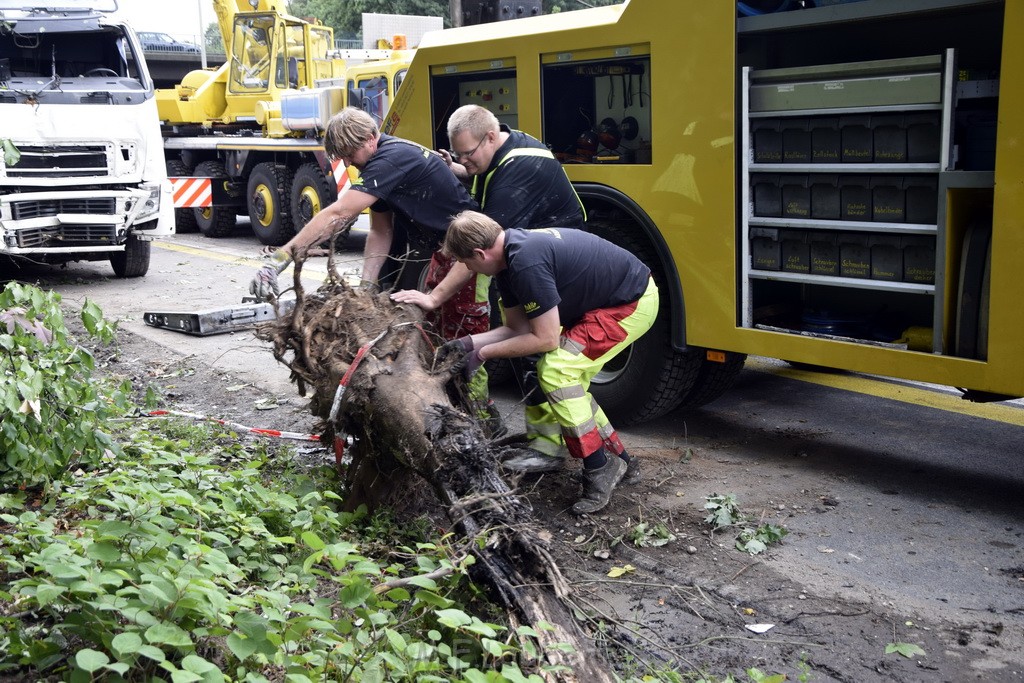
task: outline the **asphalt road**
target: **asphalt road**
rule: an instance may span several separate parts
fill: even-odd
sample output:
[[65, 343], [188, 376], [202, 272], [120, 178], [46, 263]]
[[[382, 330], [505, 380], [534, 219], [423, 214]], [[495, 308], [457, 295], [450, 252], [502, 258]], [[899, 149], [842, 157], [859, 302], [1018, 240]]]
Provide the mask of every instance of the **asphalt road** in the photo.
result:
[[[1005, 624], [1019, 641], [1024, 633], [1024, 447], [1024, 406], [1019, 402], [984, 405], [964, 403], [952, 389], [840, 373], [826, 374], [798, 370], [780, 362], [752, 357], [733, 391], [705, 408], [670, 415], [640, 427], [621, 430], [628, 447], [636, 451], [694, 453], [694, 464], [722, 479], [679, 490], [677, 505], [701, 505], [711, 486], [734, 493], [751, 508], [786, 523], [793, 531], [770, 559], [803, 585], [851, 599], [891, 602], [932, 617], [992, 619]], [[260, 264], [259, 245], [241, 221], [235, 236], [211, 241], [199, 235], [182, 235], [154, 246], [150, 274], [139, 280], [116, 280], [107, 263], [73, 264], [64, 269], [45, 268], [19, 272], [17, 278], [54, 288], [69, 302], [94, 301], [123, 328], [157, 342], [171, 354], [193, 355], [204, 363], [283, 396], [296, 394], [285, 370], [248, 331], [201, 338], [145, 325], [144, 311], [201, 311], [239, 304]], [[307, 263], [305, 286], [314, 288], [326, 270], [324, 257]], [[358, 230], [349, 242], [354, 251], [338, 256], [344, 267], [358, 267], [362, 241]], [[508, 390], [495, 398], [515, 427], [517, 397]]]

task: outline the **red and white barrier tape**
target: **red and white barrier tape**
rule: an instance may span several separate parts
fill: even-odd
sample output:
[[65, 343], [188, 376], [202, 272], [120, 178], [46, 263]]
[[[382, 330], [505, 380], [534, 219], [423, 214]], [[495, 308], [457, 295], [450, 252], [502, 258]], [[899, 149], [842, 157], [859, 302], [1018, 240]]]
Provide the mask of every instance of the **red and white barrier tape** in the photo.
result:
[[155, 410], [141, 414], [146, 417], [181, 416], [206, 421], [210, 421], [242, 431], [265, 437], [280, 438], [307, 441], [320, 442], [320, 436], [316, 435], [285, 431], [250, 427], [229, 421], [202, 415], [176, 410]]

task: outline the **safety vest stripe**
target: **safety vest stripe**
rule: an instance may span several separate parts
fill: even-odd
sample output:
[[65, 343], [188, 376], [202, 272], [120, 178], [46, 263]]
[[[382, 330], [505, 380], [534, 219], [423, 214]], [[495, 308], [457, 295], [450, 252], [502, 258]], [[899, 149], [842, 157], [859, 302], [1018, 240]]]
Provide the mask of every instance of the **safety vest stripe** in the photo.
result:
[[[509, 160], [517, 156], [528, 156], [548, 158], [554, 158], [553, 154], [550, 150], [538, 148], [514, 148], [484, 177], [483, 186], [483, 191], [480, 202], [480, 207], [482, 211], [486, 202], [487, 194], [487, 189], [492, 176], [498, 169]], [[575, 187], [570, 184], [578, 202], [583, 216], [583, 220], [586, 221], [586, 211], [583, 204], [575, 190]], [[476, 198], [477, 192], [479, 176], [474, 176], [471, 188], [471, 194]]]
[[210, 178], [172, 177], [170, 181], [172, 186], [174, 208], [204, 208], [212, 205], [212, 184]]

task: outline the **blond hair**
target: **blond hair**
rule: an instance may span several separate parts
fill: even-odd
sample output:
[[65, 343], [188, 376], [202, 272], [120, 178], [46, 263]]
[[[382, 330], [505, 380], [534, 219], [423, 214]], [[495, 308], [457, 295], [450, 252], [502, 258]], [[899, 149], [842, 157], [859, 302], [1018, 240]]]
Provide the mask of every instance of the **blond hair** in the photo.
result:
[[328, 123], [324, 139], [324, 145], [325, 151], [329, 158], [334, 159], [350, 156], [353, 151], [370, 139], [374, 138], [380, 133], [375, 121], [366, 111], [352, 107], [346, 107], [331, 117]]
[[500, 132], [499, 122], [492, 112], [479, 105], [470, 104], [457, 108], [448, 119], [447, 129], [449, 141], [462, 132], [469, 132], [474, 138], [482, 139], [488, 132]]
[[476, 211], [467, 210], [460, 213], [451, 220], [447, 229], [442, 249], [445, 254], [457, 259], [465, 259], [473, 255], [475, 249], [487, 249], [493, 246], [502, 229], [498, 223], [486, 215]]

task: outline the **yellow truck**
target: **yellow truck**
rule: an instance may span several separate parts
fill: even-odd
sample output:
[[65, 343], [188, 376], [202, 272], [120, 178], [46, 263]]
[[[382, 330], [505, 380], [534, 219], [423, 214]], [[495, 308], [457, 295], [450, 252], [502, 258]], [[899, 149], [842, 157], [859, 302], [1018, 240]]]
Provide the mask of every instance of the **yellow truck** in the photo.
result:
[[1014, 273], [1024, 268], [1024, 0], [875, 0], [819, 2], [817, 7], [774, 12], [751, 9], [753, 3], [629, 0], [623, 4], [435, 32], [421, 42], [383, 129], [432, 147], [445, 147], [448, 114], [466, 102], [488, 106], [503, 122], [539, 137], [556, 153], [586, 206], [590, 229], [630, 249], [648, 262], [662, 291], [662, 311], [653, 329], [593, 382], [592, 388], [600, 404], [621, 423], [647, 420], [680, 406], [702, 405], [728, 389], [750, 353], [805, 364], [954, 386], [975, 401], [1024, 396], [1024, 310]]
[[330, 164], [324, 153], [321, 136], [329, 118], [354, 97], [371, 112], [384, 113], [413, 52], [406, 50], [335, 50], [332, 28], [285, 14], [273, 0], [213, 0], [228, 56], [219, 69], [191, 71], [174, 88], [156, 91], [157, 108], [161, 120], [168, 171], [173, 188], [177, 228], [180, 233], [198, 230], [210, 238], [228, 235], [235, 229], [236, 215], [248, 215], [254, 233], [263, 244], [282, 245], [319, 210], [336, 199], [338, 188], [347, 183], [346, 169]]

